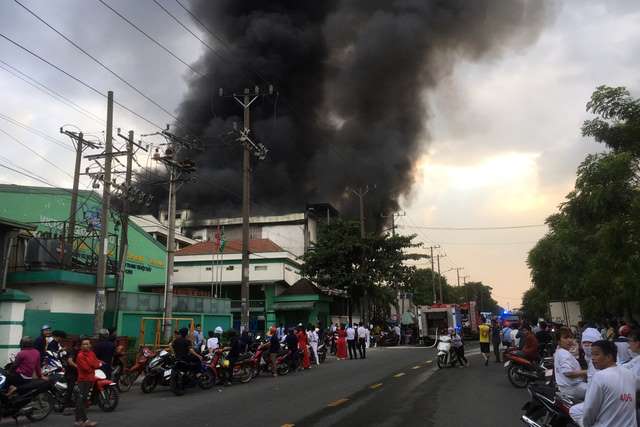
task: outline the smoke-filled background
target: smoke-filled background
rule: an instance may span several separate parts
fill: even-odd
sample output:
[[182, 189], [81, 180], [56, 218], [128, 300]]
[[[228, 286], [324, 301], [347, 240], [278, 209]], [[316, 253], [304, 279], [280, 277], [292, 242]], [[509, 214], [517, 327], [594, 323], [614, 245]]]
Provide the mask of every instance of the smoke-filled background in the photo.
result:
[[[378, 225], [380, 214], [399, 210], [398, 199], [411, 193], [416, 159], [429, 141], [428, 93], [461, 61], [475, 61], [527, 46], [537, 35], [548, 15], [545, 3], [522, 0], [444, 1], [406, 0], [346, 0], [316, 1], [282, 0], [274, 1], [198, 0], [192, 3], [194, 13], [211, 32], [207, 41], [211, 47], [194, 66], [203, 74], [190, 82], [190, 90], [179, 108], [179, 132], [200, 138], [205, 150], [181, 153], [197, 162], [198, 183], [186, 185], [179, 192], [178, 208], [190, 207], [198, 216], [238, 215], [242, 192], [240, 143], [224, 136], [236, 122], [242, 127], [242, 107], [231, 98], [218, 97], [220, 86], [228, 94], [259, 85], [263, 91], [272, 83], [276, 90], [275, 96], [262, 98], [251, 106], [251, 137], [270, 148], [266, 161], [253, 161], [252, 214], [271, 214], [303, 209], [307, 202], [330, 202], [348, 216], [358, 200], [345, 189], [369, 186], [371, 190], [366, 197], [366, 210], [371, 226]], [[158, 192], [160, 202], [165, 195]]]

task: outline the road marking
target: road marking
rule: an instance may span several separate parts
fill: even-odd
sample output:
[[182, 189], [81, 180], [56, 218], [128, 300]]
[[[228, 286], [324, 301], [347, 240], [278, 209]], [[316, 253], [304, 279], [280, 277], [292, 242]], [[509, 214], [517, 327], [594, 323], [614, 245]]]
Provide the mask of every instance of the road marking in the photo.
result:
[[335, 407], [340, 405], [348, 401], [347, 397], [342, 399], [339, 399], [328, 404], [327, 407]]
[[407, 375], [403, 372], [397, 374], [395, 374], [394, 377], [397, 378], [401, 377], [405, 375]]
[[425, 362], [429, 364], [432, 363], [434, 362], [431, 360], [428, 360]]
[[413, 367], [410, 369], [417, 370], [415, 369], [419, 369], [423, 366], [419, 365], [417, 365]]
[[280, 427], [295, 427], [295, 424], [284, 424]]
[[379, 383], [372, 385], [368, 388], [372, 389], [376, 389], [382, 386], [384, 384], [382, 383]]

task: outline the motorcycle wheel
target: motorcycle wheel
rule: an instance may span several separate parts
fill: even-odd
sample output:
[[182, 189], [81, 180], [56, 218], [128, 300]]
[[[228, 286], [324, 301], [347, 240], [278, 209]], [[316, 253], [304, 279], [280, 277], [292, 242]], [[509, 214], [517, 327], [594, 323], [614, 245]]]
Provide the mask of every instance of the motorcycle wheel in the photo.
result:
[[246, 383], [250, 382], [253, 378], [252, 371], [252, 369], [246, 366], [243, 366], [240, 370], [239, 375], [238, 373], [238, 378], [241, 383]]
[[138, 378], [138, 374], [134, 373], [125, 373], [120, 376], [119, 381], [119, 388], [121, 392], [126, 392], [130, 391], [130, 390], [137, 379]]
[[115, 410], [118, 404], [119, 400], [119, 393], [117, 387], [113, 386], [108, 386], [110, 387], [105, 387], [102, 391], [98, 393], [98, 397], [97, 401], [98, 405], [102, 411], [107, 412], [111, 412]]
[[33, 409], [26, 416], [30, 421], [34, 422], [43, 420], [52, 412], [54, 405], [53, 399], [50, 393], [46, 392], [42, 392], [34, 396], [31, 401], [30, 406]]
[[289, 367], [287, 363], [285, 362], [278, 364], [277, 367], [277, 371], [278, 375], [287, 375], [289, 372]]
[[327, 354], [326, 351], [324, 351], [319, 354], [319, 359], [320, 363], [324, 363], [326, 359]]
[[148, 375], [143, 378], [143, 380], [141, 384], [141, 389], [145, 394], [153, 392], [153, 390], [157, 387], [158, 383], [158, 379], [155, 375], [149, 376], [151, 375]]
[[201, 389], [206, 390], [211, 389], [215, 384], [215, 377], [211, 371], [211, 370], [207, 369], [207, 371], [201, 374], [198, 378], [198, 384]]
[[185, 391], [184, 383], [183, 378], [183, 374], [176, 372], [171, 375], [171, 376], [169, 385], [170, 389], [176, 396], [180, 396], [184, 395]]
[[514, 387], [519, 388], [526, 388], [529, 382], [527, 378], [523, 376], [518, 373], [518, 366], [513, 364], [508, 368], [507, 375], [509, 380]]
[[56, 389], [53, 393], [52, 398], [54, 403], [53, 404], [53, 410], [57, 413], [61, 413], [64, 411], [66, 398], [66, 394]]
[[446, 359], [445, 361], [446, 356], [444, 355], [439, 355], [437, 359], [437, 365], [439, 369], [442, 369], [446, 367]]

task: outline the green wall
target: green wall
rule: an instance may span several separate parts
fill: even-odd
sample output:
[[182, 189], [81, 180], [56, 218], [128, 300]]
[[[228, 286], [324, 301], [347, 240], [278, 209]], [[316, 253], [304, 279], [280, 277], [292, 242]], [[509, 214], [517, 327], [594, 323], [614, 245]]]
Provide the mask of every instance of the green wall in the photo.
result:
[[[69, 215], [71, 192], [59, 189], [40, 187], [33, 187], [9, 185], [0, 185], [0, 216], [16, 221], [28, 223], [40, 222], [37, 226], [36, 234], [43, 235], [47, 234], [54, 235], [62, 235], [61, 223], [42, 223], [48, 221], [66, 221]], [[138, 291], [138, 285], [145, 284], [160, 284], [165, 282], [166, 256], [165, 248], [130, 220], [129, 225], [129, 245], [124, 286], [124, 290], [131, 291]], [[78, 199], [78, 210], [76, 214], [77, 232], [85, 231], [90, 223], [89, 218], [100, 210], [101, 200], [97, 194], [89, 191], [80, 191]], [[113, 210], [109, 223], [110, 232], [114, 233], [114, 223], [118, 216]], [[109, 241], [109, 249], [113, 256], [116, 248], [116, 241], [115, 236]]]
[[93, 335], [94, 314], [62, 313], [52, 313], [47, 310], [36, 310], [26, 309], [24, 315], [24, 324], [23, 335], [27, 336], [36, 337], [40, 334], [40, 327], [45, 324], [51, 325], [54, 330], [62, 330], [72, 335]]

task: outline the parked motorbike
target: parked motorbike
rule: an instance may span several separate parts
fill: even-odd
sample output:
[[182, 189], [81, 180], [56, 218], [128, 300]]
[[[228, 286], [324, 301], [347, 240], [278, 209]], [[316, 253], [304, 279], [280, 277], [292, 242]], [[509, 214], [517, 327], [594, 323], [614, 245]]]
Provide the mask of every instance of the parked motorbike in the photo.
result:
[[171, 353], [166, 350], [162, 350], [152, 358], [146, 365], [144, 370], [145, 374], [141, 384], [141, 390], [145, 393], [151, 393], [158, 385], [169, 386], [171, 377], [172, 369], [176, 360]]
[[531, 399], [521, 408], [526, 412], [521, 416], [521, 420], [526, 424], [532, 427], [577, 427], [577, 424], [570, 417], [569, 410], [574, 403], [571, 399], [556, 392], [555, 387], [541, 384], [531, 383], [527, 388]]
[[181, 360], [177, 360], [171, 370], [171, 373], [169, 385], [171, 390], [175, 395], [180, 396], [185, 393], [186, 388], [198, 386], [202, 389], [210, 389], [216, 383], [212, 372], [208, 369], [208, 365], [203, 362], [199, 362], [196, 370], [192, 369], [191, 364], [187, 361]]
[[25, 384], [18, 387], [16, 391], [11, 396], [7, 396], [9, 386], [7, 382], [7, 370], [0, 370], [0, 420], [4, 417], [12, 417], [17, 422], [18, 417], [23, 416], [27, 417], [32, 422], [44, 420], [50, 414], [53, 409], [53, 400], [50, 393], [51, 386], [49, 382], [45, 380], [36, 379], [32, 380]]
[[[241, 355], [234, 364], [232, 380], [236, 380], [242, 383], [246, 383], [250, 381], [254, 378], [254, 367], [257, 363], [254, 361], [255, 353], [248, 352]], [[215, 383], [219, 383], [223, 381], [224, 375], [223, 370], [228, 368], [229, 364], [227, 353], [221, 349], [219, 349], [214, 352], [205, 356], [206, 365], [212, 376], [212, 380]]]
[[551, 381], [553, 377], [553, 358], [548, 356], [537, 361], [532, 361], [518, 355], [512, 350], [508, 350], [504, 352], [504, 359], [508, 360], [503, 364], [507, 371], [507, 376], [512, 385], [517, 388], [525, 388], [529, 383], [537, 381]]
[[130, 367], [125, 369], [119, 377], [119, 386], [121, 391], [125, 392], [129, 391], [135, 382], [145, 370], [146, 366], [156, 354], [149, 347], [141, 347], [139, 351], [134, 364]]
[[438, 337], [437, 356], [437, 365], [439, 369], [450, 367], [454, 367], [458, 361], [453, 349], [451, 342], [451, 337], [448, 335], [443, 335]]
[[[100, 369], [96, 369], [94, 372], [95, 379], [86, 400], [86, 406], [97, 405], [103, 412], [111, 412], [115, 410], [119, 402], [119, 394], [117, 385], [113, 380], [107, 379], [106, 374]], [[69, 390], [68, 384], [64, 375], [57, 374], [49, 378], [53, 385], [50, 391], [52, 398], [53, 405], [57, 412], [62, 412], [69, 392], [73, 394], [74, 390]]]

